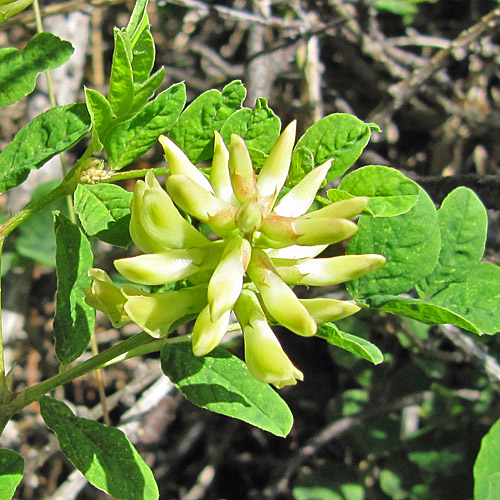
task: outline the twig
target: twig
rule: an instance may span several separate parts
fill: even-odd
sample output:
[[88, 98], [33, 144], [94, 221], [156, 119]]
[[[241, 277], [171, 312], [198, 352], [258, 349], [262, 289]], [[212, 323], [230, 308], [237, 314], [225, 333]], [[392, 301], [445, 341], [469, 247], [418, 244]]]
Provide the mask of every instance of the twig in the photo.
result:
[[470, 337], [462, 332], [456, 327], [452, 325], [440, 325], [440, 329], [446, 337], [449, 340], [471, 360], [481, 367], [487, 374], [492, 382], [498, 385], [500, 382], [500, 364], [495, 358], [487, 353], [482, 346], [478, 344]]
[[[106, 7], [126, 2], [126, 0], [69, 0], [69, 1], [46, 6], [41, 9], [41, 15], [43, 18], [51, 16], [80, 10], [85, 11], [95, 7]], [[35, 14], [29, 10], [26, 10], [2, 23], [2, 28], [6, 29], [16, 24], [27, 24], [35, 22]]]
[[360, 425], [366, 421], [399, 411], [409, 406], [413, 406], [421, 404], [425, 398], [431, 395], [430, 391], [425, 391], [385, 404], [378, 405], [378, 406], [348, 417], [342, 418], [333, 422], [313, 437], [301, 448], [291, 458], [286, 464], [284, 473], [278, 481], [274, 481], [272, 486], [268, 488], [264, 491], [265, 498], [270, 500], [288, 492], [291, 480], [305, 462], [316, 454], [325, 446], [333, 440], [354, 427]]
[[301, 30], [304, 26], [303, 22], [299, 20], [285, 20], [281, 18], [273, 16], [263, 16], [256, 13], [249, 12], [220, 5], [211, 5], [205, 2], [198, 0], [169, 0], [170, 3], [193, 9], [200, 11], [200, 15], [207, 17], [210, 13], [214, 13], [222, 18], [234, 21], [257, 24], [269, 27], [293, 29]]
[[411, 74], [409, 78], [394, 85], [390, 89], [390, 93], [394, 97], [390, 103], [381, 103], [370, 115], [369, 120], [382, 123], [385, 121], [382, 117], [391, 115], [397, 111], [407, 102], [420, 91], [423, 85], [434, 75], [446, 66], [455, 53], [462, 52], [467, 52], [471, 43], [494, 32], [500, 23], [500, 7], [497, 7], [475, 24], [460, 33], [457, 38], [450, 43], [448, 47], [440, 50], [423, 66], [417, 69]]

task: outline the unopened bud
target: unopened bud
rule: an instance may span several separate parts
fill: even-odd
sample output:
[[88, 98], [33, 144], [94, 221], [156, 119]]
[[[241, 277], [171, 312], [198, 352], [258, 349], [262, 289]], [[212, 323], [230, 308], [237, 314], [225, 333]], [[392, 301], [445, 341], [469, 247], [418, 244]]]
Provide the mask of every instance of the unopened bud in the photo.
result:
[[363, 276], [380, 268], [387, 261], [382, 255], [374, 254], [364, 254], [360, 255], [346, 255], [329, 258], [321, 258], [313, 259], [293, 265], [283, 266], [278, 265], [277, 270], [285, 282], [291, 284], [298, 284], [310, 286], [326, 286], [346, 282]]

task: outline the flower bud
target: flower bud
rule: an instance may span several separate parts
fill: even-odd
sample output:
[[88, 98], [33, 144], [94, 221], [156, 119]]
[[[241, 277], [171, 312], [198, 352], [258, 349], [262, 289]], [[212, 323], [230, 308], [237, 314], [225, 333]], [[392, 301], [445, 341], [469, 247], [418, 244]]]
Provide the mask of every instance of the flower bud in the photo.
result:
[[206, 305], [206, 286], [196, 286], [169, 292], [150, 294], [127, 285], [121, 288], [123, 295], [126, 299], [124, 308], [130, 319], [150, 335], [156, 338], [166, 337], [180, 320], [188, 321]]
[[370, 201], [370, 197], [360, 196], [332, 203], [318, 210], [305, 214], [302, 218], [338, 218], [351, 219], [362, 213]]
[[311, 171], [281, 199], [278, 205], [274, 208], [273, 212], [282, 216], [293, 217], [297, 217], [305, 214], [312, 204], [320, 187], [326, 176], [331, 166], [331, 160], [328, 160], [327, 162]]
[[303, 380], [303, 374], [291, 362], [285, 353], [274, 333], [268, 324], [264, 313], [255, 294], [247, 289], [243, 291], [236, 305], [235, 311], [242, 329], [244, 337], [245, 361], [250, 373], [259, 380], [265, 383], [270, 383], [279, 388], [289, 385], [295, 385], [298, 380]]
[[220, 235], [232, 231], [236, 228], [234, 220], [236, 214], [237, 208], [229, 203], [217, 197], [205, 189], [188, 177], [181, 175], [173, 175], [167, 178], [166, 184], [168, 192], [178, 206], [202, 222], [208, 223], [216, 233]]
[[269, 244], [271, 246], [275, 245], [279, 247], [287, 246], [292, 244], [305, 245], [326, 245], [335, 243], [348, 238], [354, 234], [358, 229], [357, 224], [345, 219], [328, 219], [316, 218], [312, 219], [285, 217], [277, 215], [270, 215], [264, 221], [260, 229], [265, 236], [272, 240]]
[[131, 205], [131, 212], [130, 231], [132, 239], [138, 248], [144, 252], [159, 252], [172, 248], [188, 248], [194, 246], [202, 246], [208, 244], [209, 240], [200, 233], [183, 218], [164, 189], [159, 184], [152, 172], [147, 172], [145, 182], [137, 180]]
[[298, 335], [305, 336], [311, 336], [315, 335], [317, 327], [313, 319], [289, 287], [283, 281], [277, 272], [272, 263], [265, 253], [258, 249], [254, 249], [247, 272], [249, 276], [259, 291], [265, 307], [272, 317], [279, 323]]
[[364, 254], [360, 255], [346, 255], [329, 258], [319, 258], [309, 260], [292, 265], [283, 266], [277, 265], [277, 270], [287, 284], [298, 284], [310, 286], [323, 286], [341, 283], [356, 279], [380, 268], [387, 261], [383, 256], [376, 254]]
[[[274, 249], [269, 249], [267, 252], [268, 255], [274, 263], [276, 259], [291, 260], [296, 260], [313, 258], [322, 253], [329, 245], [315, 245], [308, 246], [292, 245], [286, 247]], [[292, 262], [287, 265], [293, 264], [296, 262]]]
[[257, 180], [253, 169], [253, 165], [245, 141], [239, 136], [232, 134], [229, 149], [230, 154], [229, 161], [229, 166], [231, 182], [235, 196], [241, 204], [251, 201], [258, 201]]
[[148, 285], [160, 285], [170, 283], [181, 280], [199, 271], [206, 252], [201, 248], [191, 248], [189, 249], [178, 249], [162, 252], [150, 254], [144, 254], [133, 257], [115, 260], [114, 264], [119, 273], [131, 282]]
[[360, 307], [351, 301], [344, 301], [326, 298], [314, 298], [312, 299], [299, 299], [301, 303], [305, 306], [309, 313], [317, 324], [318, 325], [329, 322], [333, 322], [354, 314], [360, 310]]
[[88, 274], [93, 280], [91, 288], [84, 290], [86, 295], [85, 300], [90, 306], [102, 312], [108, 317], [115, 328], [118, 328], [131, 321], [124, 309], [125, 299], [120, 289], [114, 285], [110, 277], [104, 270], [93, 268], [88, 270]]
[[232, 309], [242, 290], [244, 275], [250, 259], [251, 253], [251, 246], [249, 242], [241, 237], [228, 242], [221, 259], [212, 276], [209, 283], [207, 296], [210, 307], [210, 315], [211, 321], [216, 321], [227, 311]]
[[213, 191], [211, 184], [199, 169], [195, 166], [178, 146], [166, 136], [160, 136], [158, 139], [164, 150], [166, 160], [169, 164], [170, 170], [172, 175], [183, 175], [188, 177], [202, 187], [212, 193]]
[[233, 205], [238, 205], [238, 202], [234, 194], [231, 182], [229, 170], [229, 152], [226, 147], [222, 138], [219, 133], [215, 130], [214, 147], [214, 153], [212, 161], [210, 177], [210, 182], [215, 192], [216, 196]]
[[262, 223], [262, 214], [261, 207], [259, 203], [255, 201], [249, 201], [239, 208], [236, 217], [236, 224], [238, 228], [244, 234], [251, 234], [255, 231], [259, 229]]
[[292, 121], [284, 130], [273, 147], [266, 161], [260, 171], [258, 178], [258, 186], [260, 197], [263, 205], [264, 217], [269, 213], [276, 199], [284, 185], [289, 172], [291, 156], [294, 144], [296, 131], [296, 121]]
[[221, 315], [217, 320], [212, 321], [210, 315], [210, 307], [207, 305], [197, 317], [193, 330], [192, 344], [193, 354], [196, 356], [204, 356], [213, 350], [220, 342], [226, 333], [228, 328], [231, 310], [228, 310]]

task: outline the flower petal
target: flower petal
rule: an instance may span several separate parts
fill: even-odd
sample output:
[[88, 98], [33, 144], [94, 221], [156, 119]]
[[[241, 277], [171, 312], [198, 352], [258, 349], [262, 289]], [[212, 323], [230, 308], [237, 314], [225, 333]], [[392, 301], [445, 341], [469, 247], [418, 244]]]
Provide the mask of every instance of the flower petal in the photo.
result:
[[179, 249], [151, 254], [144, 254], [133, 257], [114, 260], [115, 267], [121, 275], [131, 282], [148, 285], [160, 285], [170, 283], [181, 280], [199, 271], [206, 252], [199, 248], [192, 248], [188, 249]]
[[166, 160], [169, 164], [170, 170], [172, 175], [185, 175], [208, 191], [213, 193], [213, 189], [210, 183], [204, 175], [189, 159], [186, 155], [175, 143], [165, 136], [160, 136], [158, 139], [164, 150]]
[[244, 289], [236, 305], [236, 313], [244, 334], [245, 360], [250, 373], [259, 380], [265, 383], [270, 383], [279, 388], [289, 385], [295, 385], [298, 380], [303, 380], [303, 373], [295, 367], [285, 353], [274, 333], [268, 325], [266, 318], [254, 293]]
[[328, 172], [332, 163], [329, 159], [327, 162], [311, 171], [281, 199], [277, 206], [272, 210], [276, 214], [289, 217], [297, 217], [305, 214], [312, 204], [318, 191]]
[[236, 227], [234, 219], [238, 208], [210, 193], [190, 178], [183, 175], [173, 175], [168, 177], [166, 183], [167, 191], [178, 206], [199, 220], [208, 224], [220, 235], [219, 231], [225, 232], [234, 230]]
[[347, 301], [325, 298], [315, 298], [311, 299], [299, 299], [300, 301], [306, 308], [318, 325], [328, 322], [333, 322], [354, 314], [360, 310], [360, 307], [356, 305], [353, 301]]
[[229, 162], [230, 177], [235, 196], [241, 204], [251, 201], [258, 201], [258, 196], [257, 181], [250, 156], [245, 141], [240, 137], [232, 133], [229, 148], [230, 155]]
[[305, 336], [313, 336], [316, 332], [317, 326], [305, 307], [300, 302], [291, 289], [285, 283], [278, 274], [271, 261], [263, 251], [254, 248], [252, 253], [252, 257], [247, 271], [249, 276], [259, 291], [266, 309], [276, 321], [298, 335]]
[[281, 246], [287, 246], [292, 244], [305, 245], [319, 245], [332, 244], [348, 238], [354, 234], [358, 229], [356, 224], [346, 219], [325, 219], [321, 218], [307, 219], [288, 217], [284, 217], [277, 215], [270, 215], [264, 221], [260, 229], [262, 233], [270, 239], [269, 245], [272, 246], [274, 241]]
[[229, 152], [226, 147], [222, 138], [219, 133], [215, 130], [214, 151], [210, 176], [210, 182], [216, 195], [217, 196], [225, 201], [234, 205], [239, 204], [234, 194], [231, 182], [229, 170]]
[[291, 156], [295, 140], [296, 130], [296, 121], [292, 121], [284, 130], [273, 147], [265, 163], [261, 169], [258, 178], [258, 183], [259, 195], [265, 215], [269, 213], [276, 199], [284, 185], [289, 172]]
[[206, 286], [197, 286], [170, 292], [151, 294], [141, 291], [130, 286], [123, 286], [122, 292], [126, 299], [124, 308], [131, 320], [146, 331], [147, 333], [156, 338], [160, 338], [168, 335], [172, 330], [176, 323], [183, 319], [188, 320], [195, 314], [197, 314], [206, 304]]
[[211, 278], [208, 287], [208, 302], [210, 306], [210, 313], [211, 321], [216, 321], [227, 311], [232, 309], [241, 292], [243, 284], [243, 278], [249, 262], [251, 254], [251, 246], [249, 242], [242, 238], [237, 238], [229, 241], [220, 261]]
[[194, 246], [202, 246], [211, 242], [186, 221], [181, 215], [165, 190], [161, 187], [152, 172], [147, 172], [145, 182], [139, 180], [136, 184], [131, 205], [131, 212], [130, 231], [132, 239], [138, 248], [145, 252], [158, 252], [173, 248], [188, 248]]
[[88, 274], [93, 280], [91, 288], [84, 290], [86, 296], [85, 301], [92, 307], [104, 313], [110, 320], [116, 329], [131, 321], [124, 309], [125, 299], [122, 294], [121, 289], [114, 285], [110, 277], [104, 270], [93, 268], [88, 271]]
[[346, 255], [329, 258], [318, 258], [305, 261], [289, 266], [283, 266], [277, 265], [277, 270], [287, 284], [298, 284], [310, 286], [323, 286], [341, 283], [349, 281], [365, 275], [378, 269], [387, 261], [382, 255], [374, 254], [363, 254], [361, 255]]
[[224, 313], [216, 320], [212, 321], [210, 317], [210, 307], [207, 305], [197, 317], [193, 330], [192, 344], [193, 346], [193, 352], [195, 356], [204, 356], [213, 350], [220, 342], [226, 333], [228, 328], [231, 310], [229, 310]]
[[303, 218], [338, 218], [351, 219], [362, 213], [370, 201], [369, 197], [360, 196], [332, 203], [318, 210], [303, 215]]

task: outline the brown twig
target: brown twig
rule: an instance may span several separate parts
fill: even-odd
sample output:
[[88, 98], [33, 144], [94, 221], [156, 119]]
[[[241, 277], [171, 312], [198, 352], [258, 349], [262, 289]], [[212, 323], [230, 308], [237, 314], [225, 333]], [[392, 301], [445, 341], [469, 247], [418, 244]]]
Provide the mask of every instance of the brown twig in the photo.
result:
[[493, 33], [500, 23], [500, 7], [497, 7], [480, 19], [480, 21], [461, 32], [456, 39], [451, 42], [448, 47], [441, 49], [424, 65], [414, 70], [409, 78], [394, 85], [390, 89], [390, 93], [393, 97], [391, 102], [381, 103], [370, 115], [369, 120], [381, 123], [385, 121], [383, 116], [390, 116], [400, 109], [406, 103], [419, 92], [424, 84], [439, 71], [444, 68], [456, 53], [463, 52], [467, 53], [471, 44], [480, 38], [488, 36]]

